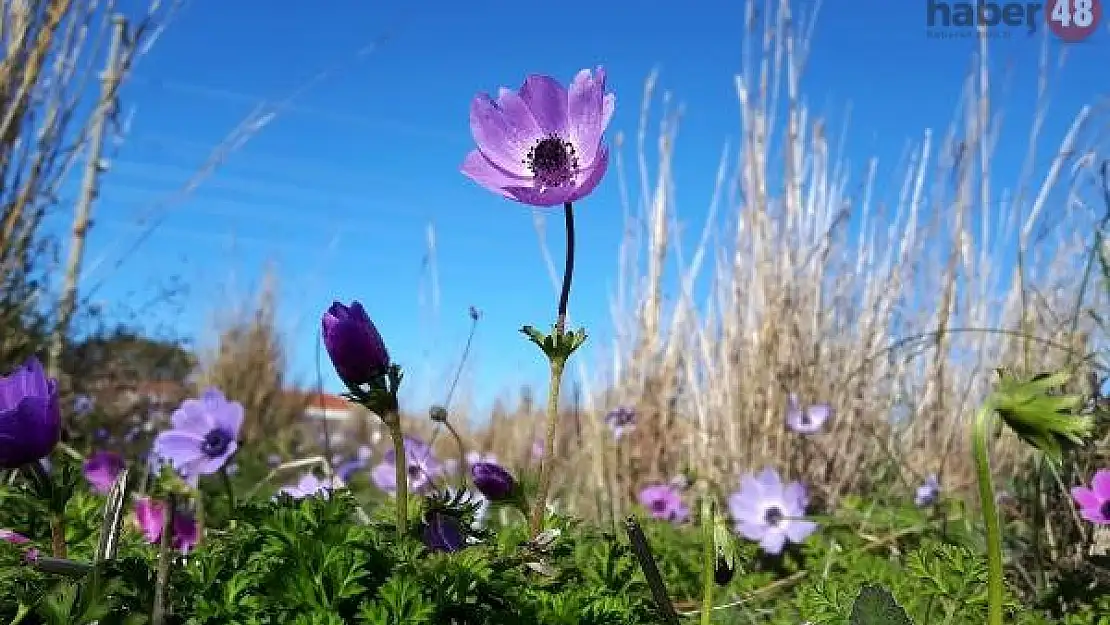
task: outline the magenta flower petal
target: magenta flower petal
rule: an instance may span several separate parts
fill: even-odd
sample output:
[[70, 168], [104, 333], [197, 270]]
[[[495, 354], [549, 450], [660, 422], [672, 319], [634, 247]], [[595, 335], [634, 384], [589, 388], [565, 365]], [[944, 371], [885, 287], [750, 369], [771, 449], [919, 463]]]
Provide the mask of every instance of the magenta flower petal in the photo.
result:
[[164, 504], [146, 497], [142, 497], [135, 500], [134, 509], [136, 522], [148, 543], [157, 543], [160, 538], [164, 520]]
[[506, 189], [508, 187], [520, 187], [526, 185], [529, 180], [515, 176], [500, 168], [491, 161], [478, 149], [474, 149], [467, 156], [461, 168], [462, 173], [487, 189], [510, 199], [515, 199]]
[[568, 94], [565, 88], [552, 77], [541, 75], [531, 75], [526, 78], [520, 90], [520, 96], [528, 107], [537, 124], [544, 134], [553, 134], [566, 137], [567, 127], [568, 105]]
[[652, 485], [641, 490], [638, 496], [639, 503], [644, 507], [653, 518], [675, 522], [681, 522], [686, 520], [688, 515], [688, 509], [683, 505], [680, 492], [675, 488], [669, 485]]
[[121, 455], [115, 452], [107, 451], [100, 451], [91, 455], [85, 462], [83, 466], [83, 474], [95, 492], [102, 494], [108, 493], [125, 465], [124, 461]]
[[543, 136], [528, 106], [520, 96], [506, 89], [502, 89], [496, 102], [487, 94], [478, 94], [471, 103], [470, 116], [471, 131], [477, 146], [488, 159], [500, 168], [513, 175], [526, 176], [530, 174], [525, 162], [532, 145]]
[[0, 541], [7, 542], [13, 544], [25, 544], [30, 542], [30, 539], [23, 535], [8, 529], [0, 529]]
[[1091, 489], [1084, 487], [1072, 487], [1071, 492], [1073, 498], [1080, 507], [1087, 508], [1097, 508], [1101, 502], [1101, 498]]
[[1092, 480], [1092, 490], [1101, 500], [1110, 500], [1110, 469], [1102, 469], [1096, 472]]

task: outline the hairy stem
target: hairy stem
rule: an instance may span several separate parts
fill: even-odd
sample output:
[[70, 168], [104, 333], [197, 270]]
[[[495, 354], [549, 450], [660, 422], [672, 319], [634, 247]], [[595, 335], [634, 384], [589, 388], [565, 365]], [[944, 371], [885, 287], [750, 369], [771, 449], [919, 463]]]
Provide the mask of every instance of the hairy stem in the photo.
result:
[[713, 593], [715, 578], [716, 551], [714, 541], [714, 515], [711, 504], [707, 498], [703, 498], [700, 507], [700, 521], [702, 525], [703, 557], [703, 591], [701, 611], [701, 625], [711, 625], [712, 613]]
[[467, 461], [466, 447], [462, 438], [455, 427], [448, 421], [444, 421], [444, 425], [456, 443], [458, 455], [459, 478], [459, 484], [460, 488], [465, 488], [470, 471], [469, 464]]
[[60, 513], [55, 513], [51, 518], [52, 556], [63, 559], [67, 557], [66, 532], [66, 526], [64, 514]]
[[987, 446], [990, 429], [993, 422], [994, 407], [988, 402], [982, 406], [976, 416], [972, 438], [974, 463], [975, 461], [979, 495], [986, 532], [988, 575], [988, 625], [1002, 625], [1003, 595], [1003, 574], [1001, 534], [990, 468], [990, 463]]
[[392, 440], [395, 457], [396, 503], [396, 524], [398, 543], [403, 542], [407, 529], [408, 512], [407, 508], [408, 500], [408, 464], [404, 446], [404, 438], [400, 423], [400, 416], [396, 413], [391, 415], [388, 424], [389, 429]]
[[551, 482], [551, 470], [554, 459], [554, 447], [557, 431], [560, 389], [564, 365], [563, 361], [556, 359], [551, 362], [551, 371], [547, 409], [546, 429], [544, 443], [544, 455], [541, 460], [538, 490], [535, 505], [532, 510], [531, 527], [533, 538], [543, 530], [543, 523], [547, 508], [547, 503]]

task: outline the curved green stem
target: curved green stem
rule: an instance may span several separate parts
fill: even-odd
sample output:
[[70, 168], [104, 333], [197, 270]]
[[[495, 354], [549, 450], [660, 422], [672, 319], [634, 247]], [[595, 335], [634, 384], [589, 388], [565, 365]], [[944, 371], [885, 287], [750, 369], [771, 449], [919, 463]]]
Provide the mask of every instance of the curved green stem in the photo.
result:
[[994, 414], [994, 408], [989, 401], [980, 408], [975, 418], [972, 440], [979, 495], [986, 532], [988, 575], [988, 625], [1002, 625], [1003, 595], [1003, 572], [1001, 534], [991, 474], [987, 444]]
[[701, 503], [701, 515], [703, 550], [703, 591], [701, 611], [701, 625], [711, 625], [713, 601], [713, 592], [715, 580], [716, 551], [714, 537], [714, 514], [710, 503], [704, 499]]

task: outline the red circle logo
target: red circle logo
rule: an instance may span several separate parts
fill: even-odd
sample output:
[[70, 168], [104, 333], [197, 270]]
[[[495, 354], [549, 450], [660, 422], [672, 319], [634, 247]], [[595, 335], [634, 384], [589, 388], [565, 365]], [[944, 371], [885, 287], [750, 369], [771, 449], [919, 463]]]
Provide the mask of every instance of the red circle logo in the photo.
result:
[[1101, 17], [1101, 0], [1048, 0], [1044, 7], [1044, 13], [1049, 29], [1060, 39], [1065, 42], [1072, 43], [1083, 41], [1097, 30]]

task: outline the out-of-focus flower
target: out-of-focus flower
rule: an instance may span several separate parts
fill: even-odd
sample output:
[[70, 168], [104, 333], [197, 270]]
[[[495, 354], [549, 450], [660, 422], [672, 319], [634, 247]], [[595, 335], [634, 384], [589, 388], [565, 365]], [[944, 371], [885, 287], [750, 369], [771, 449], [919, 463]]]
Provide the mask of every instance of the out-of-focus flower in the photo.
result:
[[600, 66], [595, 73], [587, 69], [579, 71], [567, 89], [550, 76], [529, 75], [517, 93], [502, 87], [496, 100], [486, 93], [477, 94], [470, 106], [470, 127], [477, 147], [468, 154], [461, 167], [463, 173], [482, 186], [504, 197], [532, 206], [556, 206], [586, 197], [598, 185], [607, 170], [609, 151], [602, 138], [615, 109], [615, 95], [605, 92], [606, 74]]
[[94, 491], [101, 494], [107, 494], [110, 490], [118, 476], [125, 466], [125, 462], [119, 453], [108, 451], [97, 451], [87, 458], [83, 466], [83, 472], [86, 479]]
[[619, 439], [626, 434], [632, 431], [635, 427], [637, 416], [635, 409], [629, 406], [622, 405], [610, 410], [605, 417], [605, 422], [612, 432], [615, 439]]
[[296, 499], [319, 495], [326, 498], [330, 496], [331, 491], [343, 487], [343, 483], [335, 478], [327, 479], [322, 479], [311, 473], [306, 473], [301, 476], [297, 482], [287, 485], [280, 490], [281, 493], [287, 494]]
[[207, 475], [219, 471], [238, 448], [237, 439], [244, 420], [244, 408], [239, 402], [229, 402], [219, 390], [210, 387], [200, 399], [186, 399], [172, 415], [173, 429], [159, 434], [154, 440], [153, 449], [154, 453], [169, 462], [181, 475], [193, 484], [200, 475]]
[[[467, 465], [472, 466], [480, 462], [487, 462], [496, 464], [498, 461], [496, 455], [491, 453], [482, 454], [476, 451], [468, 451], [465, 455]], [[450, 458], [443, 461], [444, 474], [453, 475], [458, 471], [458, 460], [454, 458]]]
[[110, 433], [108, 429], [102, 427], [98, 428], [94, 431], [94, 440], [101, 441], [105, 441], [110, 437]]
[[688, 518], [689, 512], [688, 508], [683, 504], [681, 494], [678, 490], [669, 485], [651, 485], [642, 489], [638, 496], [638, 501], [649, 513], [654, 518], [674, 522], [683, 522]]
[[389, 355], [381, 336], [359, 301], [353, 301], [349, 307], [335, 301], [322, 317], [322, 334], [326, 350], [339, 376], [349, 387], [357, 388], [376, 379], [386, 371], [390, 364]]
[[61, 437], [61, 420], [58, 396], [57, 381], [47, 377], [41, 363], [33, 357], [6, 377], [0, 377], [0, 468], [14, 469], [44, 458], [51, 453]]
[[[439, 460], [434, 456], [430, 447], [424, 442], [412, 437], [405, 437], [404, 442], [405, 461], [407, 465], [408, 489], [410, 493], [422, 491], [429, 487], [435, 479], [443, 474], [443, 467]], [[396, 454], [392, 448], [385, 452], [383, 461], [374, 467], [371, 473], [371, 480], [378, 488], [391, 494], [396, 492], [396, 481], [395, 464], [397, 460]]]
[[8, 529], [0, 529], [0, 541], [7, 542], [13, 544], [25, 544], [30, 542], [30, 539], [23, 535]]
[[[135, 500], [135, 519], [146, 540], [152, 544], [159, 544], [164, 526], [166, 510], [165, 502], [153, 500], [147, 497], [141, 497]], [[190, 551], [198, 542], [198, 529], [195, 519], [190, 515], [182, 511], [178, 510], [174, 512], [171, 524], [172, 535], [171, 540], [171, 547], [184, 553]]]
[[462, 549], [465, 543], [465, 538], [462, 525], [456, 517], [442, 512], [434, 512], [427, 515], [423, 529], [423, 540], [426, 547], [432, 551], [456, 552]]
[[471, 465], [471, 478], [478, 491], [491, 501], [506, 501], [514, 494], [516, 487], [515, 480], [507, 470], [494, 462], [476, 462]]
[[269, 468], [274, 468], [281, 464], [282, 460], [281, 456], [277, 454], [269, 454], [266, 461]]
[[77, 396], [74, 401], [74, 411], [77, 415], [82, 416], [86, 415], [94, 410], [95, 406], [95, 402], [91, 396], [81, 394]]
[[777, 472], [767, 467], [758, 476], [750, 473], [742, 476], [740, 489], [729, 497], [728, 504], [737, 532], [749, 540], [758, 541], [764, 551], [773, 555], [781, 553], [786, 542], [801, 543], [817, 529], [816, 522], [798, 519], [804, 514], [808, 501], [805, 487], [799, 482], [795, 481], [784, 486]]
[[917, 487], [914, 500], [916, 505], [920, 507], [929, 506], [936, 502], [939, 496], [940, 488], [938, 477], [934, 474], [930, 474], [921, 485]]
[[829, 404], [821, 403], [802, 406], [796, 394], [790, 393], [788, 400], [788, 407], [786, 415], [786, 423], [788, 428], [796, 433], [807, 435], [817, 433], [833, 415], [833, 409]]
[[143, 430], [140, 426], [130, 427], [124, 436], [124, 441], [128, 443], [135, 442], [142, 433]]
[[1071, 489], [1072, 497], [1080, 507], [1080, 514], [1083, 518], [1092, 523], [1102, 525], [1110, 525], [1110, 469], [1099, 469], [1092, 479], [1090, 488], [1080, 486]]

